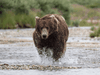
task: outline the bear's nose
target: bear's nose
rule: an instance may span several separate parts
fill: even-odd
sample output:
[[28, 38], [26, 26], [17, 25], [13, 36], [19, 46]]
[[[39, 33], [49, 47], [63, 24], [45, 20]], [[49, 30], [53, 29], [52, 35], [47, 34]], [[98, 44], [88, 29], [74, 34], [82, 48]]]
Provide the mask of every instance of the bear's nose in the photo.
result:
[[43, 38], [46, 39], [46, 35], [43, 35]]

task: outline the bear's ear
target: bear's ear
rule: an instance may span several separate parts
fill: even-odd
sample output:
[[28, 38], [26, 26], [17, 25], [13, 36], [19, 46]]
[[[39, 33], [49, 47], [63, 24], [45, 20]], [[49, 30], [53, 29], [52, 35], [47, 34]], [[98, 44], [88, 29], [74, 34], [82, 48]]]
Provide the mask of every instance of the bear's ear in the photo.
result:
[[39, 17], [37, 16], [34, 18], [39, 19]]
[[40, 18], [37, 16], [35, 17], [36, 23], [38, 22]]
[[36, 23], [35, 28], [37, 29], [38, 26], [37, 26], [39, 22], [39, 18], [40, 19], [37, 15], [35, 18]]
[[37, 32], [39, 32], [39, 29], [38, 24], [40, 19], [37, 15], [35, 18], [36, 23], [35, 27]]

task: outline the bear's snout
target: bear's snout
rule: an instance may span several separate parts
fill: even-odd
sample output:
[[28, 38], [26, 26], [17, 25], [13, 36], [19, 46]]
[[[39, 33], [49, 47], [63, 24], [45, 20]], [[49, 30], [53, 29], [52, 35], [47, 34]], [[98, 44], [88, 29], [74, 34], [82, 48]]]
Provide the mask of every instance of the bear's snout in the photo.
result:
[[45, 28], [43, 28], [41, 34], [42, 39], [47, 39], [48, 37], [48, 30]]
[[45, 35], [43, 35], [44, 40], [47, 36]]

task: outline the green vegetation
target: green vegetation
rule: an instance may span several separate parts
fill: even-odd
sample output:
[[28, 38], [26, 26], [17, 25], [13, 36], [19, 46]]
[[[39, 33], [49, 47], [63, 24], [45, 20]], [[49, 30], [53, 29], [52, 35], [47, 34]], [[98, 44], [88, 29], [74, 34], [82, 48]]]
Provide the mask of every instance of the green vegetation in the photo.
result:
[[85, 20], [84, 20], [82, 21], [81, 21], [79, 25], [82, 26], [91, 26], [95, 24], [89, 23]]
[[6, 29], [7, 28], [17, 28], [15, 27], [17, 23], [21, 28], [25, 26], [27, 25], [25, 24], [31, 25], [29, 26], [34, 27], [35, 23], [35, 16], [37, 16], [41, 17], [47, 14], [59, 14], [63, 15], [66, 20], [67, 23], [70, 24], [70, 4], [68, 0], [62, 0], [64, 1], [60, 0], [59, 1], [57, 0], [0, 0], [0, 28]]
[[83, 5], [90, 8], [99, 8], [100, 6], [100, 0], [69, 0], [72, 2], [70, 3], [76, 4], [74, 3], [78, 4]]
[[97, 10], [95, 9], [85, 7], [81, 5], [75, 4], [72, 5], [72, 9], [73, 9], [71, 13], [71, 17], [77, 17], [77, 19], [86, 19], [84, 20], [91, 19], [100, 19], [100, 14], [98, 8]]
[[[99, 14], [100, 10], [95, 8], [94, 9], [85, 7], [85, 6], [77, 4], [73, 4], [71, 5], [73, 10], [72, 10], [71, 14], [71, 18], [72, 22], [75, 21], [76, 20], [81, 20], [79, 24], [79, 26], [90, 26], [97, 25], [97, 27], [100, 23], [87, 22], [87, 20], [91, 20], [91, 21], [95, 20], [99, 20], [100, 18], [100, 12]], [[74, 23], [72, 23], [70, 23], [72, 24]]]
[[93, 38], [95, 37], [95, 33], [90, 33], [90, 37]]
[[80, 22], [79, 20], [76, 20], [72, 22], [72, 25], [76, 27], [78, 27]]
[[30, 12], [30, 14], [29, 15], [25, 14], [17, 14], [17, 16], [14, 12], [10, 11], [7, 11], [7, 12], [3, 14], [0, 18], [0, 28], [5, 29], [12, 29], [16, 28], [16, 25], [20, 26], [22, 28], [26, 26], [27, 25], [29, 25], [29, 27], [34, 27], [35, 25], [35, 18], [36, 14], [32, 14], [35, 12]]
[[92, 32], [93, 31], [96, 29], [93, 25], [91, 28]]
[[7, 12], [7, 14], [4, 13], [1, 17], [0, 15], [0, 28], [7, 29], [11, 28], [15, 28], [15, 23], [16, 23], [14, 19], [14, 15], [15, 16], [12, 12]]
[[0, 0], [0, 30], [1, 28], [5, 29], [10, 28], [8, 29], [15, 28], [16, 28], [16, 25], [18, 25], [22, 28], [24, 28], [27, 24], [30, 27], [34, 27], [35, 25], [35, 16], [43, 17], [44, 15], [49, 14], [58, 14], [62, 15], [65, 19], [68, 25], [71, 26], [88, 26], [99, 25], [98, 23], [96, 24], [92, 23], [88, 23], [87, 20], [93, 20], [91, 19], [99, 20], [100, 18], [100, 0]]
[[100, 37], [100, 27], [98, 28], [96, 30], [96, 28], [93, 30], [94, 32], [90, 34], [90, 37]]

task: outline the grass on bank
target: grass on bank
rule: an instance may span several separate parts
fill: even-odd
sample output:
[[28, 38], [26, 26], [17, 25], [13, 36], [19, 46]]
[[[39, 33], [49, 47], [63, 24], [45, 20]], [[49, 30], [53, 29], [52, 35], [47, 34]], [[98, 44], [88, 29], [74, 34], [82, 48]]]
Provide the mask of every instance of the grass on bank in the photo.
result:
[[76, 3], [77, 4], [83, 5], [89, 8], [100, 8], [100, 0], [70, 0], [71, 3], [74, 4]]
[[76, 21], [76, 23], [79, 23], [79, 26], [91, 26], [96, 25], [97, 27], [100, 23], [94, 23], [92, 22], [88, 23], [87, 20], [92, 20], [90, 21], [95, 20], [99, 20], [100, 18], [100, 8], [96, 9], [98, 8], [88, 8], [82, 5], [76, 4], [72, 4], [71, 7], [72, 7], [71, 16], [71, 26], [75, 26], [73, 22]]
[[9, 11], [10, 12], [4, 13], [4, 14], [0, 16], [0, 29], [11, 29], [15, 28], [16, 21], [15, 20], [15, 14], [14, 13]]
[[93, 31], [90, 35], [90, 37], [93, 37], [91, 38], [96, 37], [100, 37], [100, 27], [96, 28], [95, 27]]
[[17, 14], [17, 16], [14, 12], [10, 11], [7, 11], [7, 12], [0, 16], [0, 29], [12, 29], [16, 28], [16, 26], [18, 23], [20, 27], [21, 26], [23, 29], [23, 26], [27, 24], [28, 25], [31, 27], [35, 27], [35, 16], [38, 15], [34, 12], [30, 11], [29, 15], [25, 14]]
[[[32, 19], [32, 17], [35, 18], [32, 16], [30, 16], [30, 12], [31, 10], [33, 11], [39, 15], [39, 17], [43, 16], [47, 14], [59, 14], [63, 15], [63, 16], [65, 19], [68, 25], [69, 23], [70, 25], [70, 4], [69, 0], [58, 0], [60, 1], [56, 0], [0, 0], [0, 7], [1, 5], [0, 10], [1, 17], [7, 10], [11, 11], [15, 11], [14, 12], [15, 15], [12, 15], [16, 17], [13, 17], [10, 15], [15, 20], [16, 24], [20, 24], [20, 26], [23, 26], [23, 24], [30, 23], [30, 24], [33, 28], [35, 23], [34, 21], [36, 21]], [[4, 22], [1, 21], [0, 26], [6, 29], [7, 28], [9, 28], [11, 26], [13, 28], [15, 27], [13, 26], [15, 23], [11, 25], [6, 22], [7, 25], [4, 25]], [[37, 13], [38, 9], [40, 11]], [[5, 15], [4, 18], [6, 18]], [[4, 21], [6, 20], [4, 19], [3, 19]]]
[[95, 8], [94, 9], [92, 8], [88, 8], [82, 5], [77, 4], [73, 4], [71, 5], [72, 9], [71, 16], [72, 17], [76, 19], [87, 19], [85, 20], [92, 19], [100, 19], [100, 10]]

